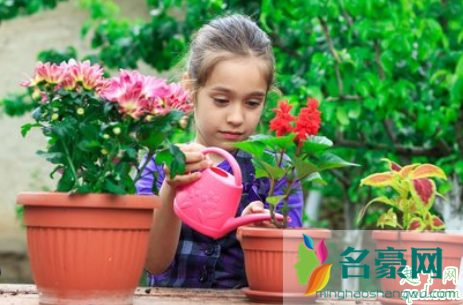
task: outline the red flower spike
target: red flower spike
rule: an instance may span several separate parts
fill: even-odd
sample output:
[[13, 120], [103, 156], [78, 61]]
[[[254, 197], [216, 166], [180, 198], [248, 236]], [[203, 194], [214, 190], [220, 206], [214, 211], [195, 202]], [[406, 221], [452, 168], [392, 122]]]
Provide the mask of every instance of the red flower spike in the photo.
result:
[[307, 107], [301, 108], [300, 112], [297, 118], [296, 125], [293, 131], [298, 134], [297, 137], [300, 140], [305, 140], [309, 136], [313, 135], [317, 135], [321, 124], [321, 113], [318, 109], [318, 101], [312, 98], [308, 98]]
[[276, 113], [276, 117], [270, 121], [270, 125], [269, 127], [271, 131], [276, 131], [276, 136], [283, 136], [288, 133], [293, 131], [293, 127], [289, 123], [297, 119], [289, 113], [293, 106], [288, 104], [288, 100], [284, 100], [279, 102], [278, 107], [280, 107], [272, 110]]

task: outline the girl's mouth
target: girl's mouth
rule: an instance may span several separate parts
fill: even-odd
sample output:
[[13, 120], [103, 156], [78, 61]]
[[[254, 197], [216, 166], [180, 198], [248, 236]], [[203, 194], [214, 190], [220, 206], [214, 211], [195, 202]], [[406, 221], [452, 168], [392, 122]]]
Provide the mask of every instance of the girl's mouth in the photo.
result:
[[242, 133], [223, 132], [219, 132], [225, 139], [230, 140], [235, 140], [239, 139], [242, 135]]

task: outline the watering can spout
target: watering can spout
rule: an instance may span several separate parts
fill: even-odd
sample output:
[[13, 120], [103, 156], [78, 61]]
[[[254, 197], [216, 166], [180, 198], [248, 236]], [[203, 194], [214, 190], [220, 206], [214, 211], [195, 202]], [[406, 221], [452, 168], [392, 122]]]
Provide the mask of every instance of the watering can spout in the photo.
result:
[[[260, 221], [269, 220], [271, 219], [271, 215], [267, 213], [256, 213], [258, 214], [254, 214], [233, 218], [228, 219], [222, 227], [221, 230], [224, 235], [236, 229], [240, 226], [246, 225], [251, 223]], [[280, 221], [283, 220], [283, 216], [278, 214], [277, 213], [276, 218], [276, 219]]]

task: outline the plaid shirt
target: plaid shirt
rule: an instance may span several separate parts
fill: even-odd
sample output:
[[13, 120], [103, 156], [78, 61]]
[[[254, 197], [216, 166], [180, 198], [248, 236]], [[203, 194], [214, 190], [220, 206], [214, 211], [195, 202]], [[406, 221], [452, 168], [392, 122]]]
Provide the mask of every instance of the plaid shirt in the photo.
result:
[[[213, 239], [198, 232], [183, 223], [178, 246], [174, 259], [169, 268], [163, 273], [156, 275], [147, 273], [148, 286], [204, 288], [238, 288], [247, 286], [244, 264], [244, 255], [236, 236], [236, 230], [219, 239]], [[270, 185], [268, 178], [255, 179], [255, 171], [251, 161], [251, 155], [238, 149], [234, 156], [241, 169], [243, 180], [243, 191], [238, 210], [235, 216], [240, 216], [244, 208], [250, 203], [257, 200], [264, 202], [264, 207], [269, 208], [265, 200], [269, 191]], [[153, 177], [153, 171], [157, 174], [157, 188], [160, 189], [164, 178], [164, 173], [161, 165], [156, 164], [152, 159], [136, 185], [138, 195], [152, 195]], [[292, 209], [288, 212], [292, 220], [288, 226], [300, 227], [302, 222], [303, 194], [299, 184], [295, 192], [290, 196], [289, 205]], [[217, 166], [225, 171], [232, 173], [230, 165], [225, 160]], [[282, 181], [275, 187], [275, 195], [283, 194], [282, 187], [286, 181]]]

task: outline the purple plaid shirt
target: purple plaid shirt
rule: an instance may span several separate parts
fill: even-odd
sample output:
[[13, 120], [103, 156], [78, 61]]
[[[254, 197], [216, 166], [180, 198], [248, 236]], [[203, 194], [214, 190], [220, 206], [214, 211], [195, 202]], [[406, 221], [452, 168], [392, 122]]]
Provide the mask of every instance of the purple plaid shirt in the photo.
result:
[[[178, 247], [173, 261], [168, 269], [163, 273], [156, 275], [147, 273], [148, 286], [205, 288], [238, 288], [248, 286], [244, 269], [244, 255], [236, 236], [236, 230], [219, 239], [213, 239], [194, 230], [185, 224], [182, 225]], [[264, 202], [264, 207], [269, 208], [265, 200], [269, 191], [269, 180], [265, 178], [256, 179], [254, 167], [251, 162], [251, 155], [243, 151], [239, 150], [233, 154], [242, 171], [243, 183], [243, 192], [236, 216], [240, 216], [244, 208], [250, 203], [257, 200]], [[164, 179], [164, 173], [161, 165], [155, 164], [154, 160], [151, 160], [136, 185], [138, 195], [153, 195], [152, 188], [154, 181], [153, 173], [157, 175], [156, 184], [159, 191]], [[289, 198], [289, 205], [292, 209], [288, 212], [292, 220], [288, 226], [300, 227], [302, 223], [303, 195], [300, 184]], [[217, 166], [225, 171], [232, 173], [229, 163], [225, 160]], [[286, 181], [282, 181], [275, 187], [275, 195], [283, 195], [282, 187]]]

